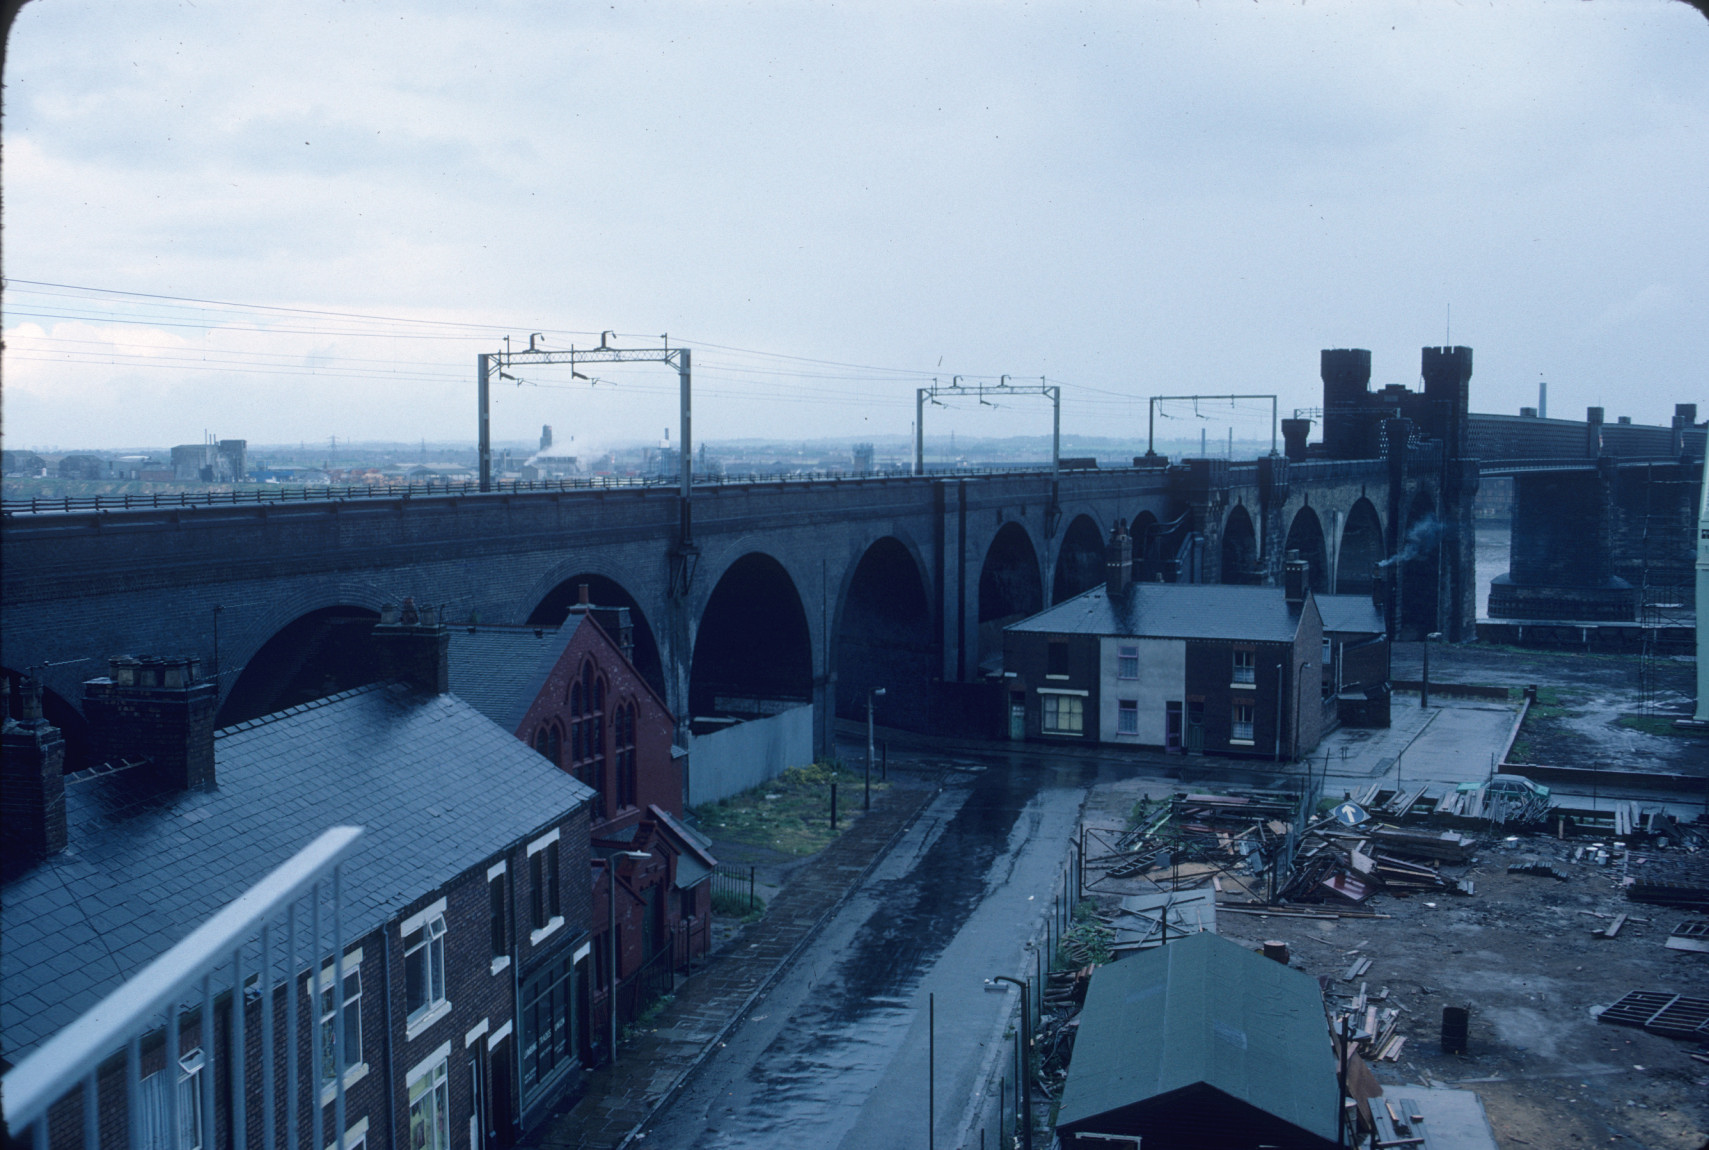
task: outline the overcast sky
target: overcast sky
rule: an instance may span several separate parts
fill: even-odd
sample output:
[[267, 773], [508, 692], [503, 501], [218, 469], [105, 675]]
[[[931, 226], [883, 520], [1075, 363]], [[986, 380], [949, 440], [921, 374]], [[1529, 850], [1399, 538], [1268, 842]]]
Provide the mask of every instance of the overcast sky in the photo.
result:
[[[1061, 383], [1065, 432], [1143, 433], [1148, 394], [1279, 392], [1283, 409], [1318, 406], [1320, 347], [1372, 348], [1375, 384], [1417, 382], [1420, 347], [1449, 340], [1475, 348], [1474, 409], [1516, 413], [1547, 379], [1551, 414], [1582, 418], [1587, 404], [1665, 424], [1676, 401], [1709, 402], [1709, 226], [1709, 20], [1677, 2], [1001, 4], [383, 4], [32, 0], [11, 29], [3, 131], [6, 446], [110, 447], [197, 442], [205, 431], [257, 440], [474, 439], [474, 356], [541, 330], [552, 346], [585, 345], [610, 328], [638, 347], [664, 334], [695, 348], [696, 437], [908, 434], [915, 386], [935, 375]], [[523, 369], [494, 396], [495, 438], [532, 438], [544, 422], [585, 448], [676, 430], [675, 375], [649, 364], [572, 380], [567, 368]], [[998, 435], [1048, 431], [1048, 407], [1022, 399], [932, 411], [927, 430]], [[1241, 434], [1268, 433], [1268, 412], [1241, 406]]]

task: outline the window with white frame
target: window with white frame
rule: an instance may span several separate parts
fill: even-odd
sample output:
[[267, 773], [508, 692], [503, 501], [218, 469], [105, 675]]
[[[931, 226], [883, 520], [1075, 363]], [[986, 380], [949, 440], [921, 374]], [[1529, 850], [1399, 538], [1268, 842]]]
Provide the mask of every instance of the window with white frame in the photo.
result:
[[178, 1099], [178, 1129], [176, 1138], [172, 1136], [167, 1070], [163, 1069], [140, 1081], [142, 1150], [200, 1150], [203, 1143], [200, 1084], [204, 1061], [202, 1051], [196, 1048], [180, 1057], [176, 1080]]
[[1251, 742], [1254, 737], [1254, 706], [1250, 703], [1234, 703], [1232, 710], [1232, 720], [1231, 739]]
[[403, 942], [404, 950], [407, 1018], [413, 1021], [446, 1002], [446, 959], [445, 944], [446, 926], [443, 912], [430, 917], [404, 934]]
[[1139, 648], [1135, 646], [1121, 646], [1118, 652], [1118, 678], [1124, 680], [1137, 680], [1139, 676]]
[[450, 1150], [448, 1077], [447, 1060], [441, 1059], [409, 1083], [409, 1120], [410, 1150]]
[[1084, 699], [1076, 695], [1042, 694], [1041, 698], [1042, 704], [1042, 729], [1047, 733], [1079, 735], [1084, 731]]
[[[361, 989], [360, 966], [347, 965], [344, 973], [343, 998], [343, 1068], [346, 1072], [362, 1064]], [[319, 1005], [320, 1082], [333, 1082], [337, 1053], [335, 1046], [338, 1016], [333, 987], [335, 971], [330, 964], [322, 969], [317, 1001]]]
[[1255, 651], [1251, 649], [1234, 649], [1233, 654], [1232, 682], [1236, 684], [1255, 684]]
[[1118, 700], [1118, 733], [1133, 735], [1137, 734], [1139, 729], [1138, 701], [1134, 700]]

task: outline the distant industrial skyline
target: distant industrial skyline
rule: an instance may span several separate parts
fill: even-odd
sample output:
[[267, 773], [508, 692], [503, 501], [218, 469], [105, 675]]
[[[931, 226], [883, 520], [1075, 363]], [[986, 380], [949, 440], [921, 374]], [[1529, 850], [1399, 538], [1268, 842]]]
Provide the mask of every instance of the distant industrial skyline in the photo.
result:
[[[320, 1], [289, 10], [58, 0], [25, 5], [10, 33], [4, 81], [4, 430], [6, 446], [180, 444], [204, 429], [251, 439], [472, 439], [475, 355], [540, 331], [549, 344], [669, 340], [694, 347], [697, 439], [909, 436], [915, 387], [939, 377], [1047, 379], [1062, 386], [1064, 434], [1143, 437], [1149, 394], [1277, 392], [1284, 414], [1318, 405], [1317, 350], [1352, 346], [1374, 351], [1373, 385], [1417, 383], [1419, 347], [1450, 342], [1474, 347], [1473, 410], [1516, 414], [1548, 382], [1550, 415], [1581, 419], [1588, 404], [1650, 424], [1708, 392], [1709, 238], [1698, 217], [1709, 178], [1709, 21], [1685, 4], [1422, 6], [1391, 4], [1104, 6], [651, 7], [359, 10]], [[560, 367], [521, 374], [494, 392], [494, 439], [527, 441], [547, 422], [590, 452], [676, 433], [676, 380], [659, 367], [623, 366], [582, 381]], [[1049, 410], [1021, 399], [932, 411], [926, 429], [994, 439], [1046, 431]], [[1198, 413], [1212, 437], [1268, 438], [1268, 410]]]

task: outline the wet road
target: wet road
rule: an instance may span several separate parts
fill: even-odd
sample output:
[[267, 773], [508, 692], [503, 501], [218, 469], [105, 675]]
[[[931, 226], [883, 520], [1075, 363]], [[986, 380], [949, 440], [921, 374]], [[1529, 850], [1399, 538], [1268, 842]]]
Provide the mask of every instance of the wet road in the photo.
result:
[[949, 767], [942, 792], [772, 991], [757, 1004], [681, 1095], [646, 1130], [646, 1145], [677, 1147], [925, 1147], [928, 1140], [928, 995], [935, 997], [936, 1146], [953, 1147], [974, 1116], [969, 1108], [984, 1075], [1008, 1045], [1001, 1036], [1014, 1010], [1014, 997], [985, 989], [986, 977], [1032, 969], [1029, 946], [1059, 888], [1086, 788], [1100, 777], [1096, 764], [1053, 765], [1034, 753], [983, 759], [938, 757], [931, 762]]

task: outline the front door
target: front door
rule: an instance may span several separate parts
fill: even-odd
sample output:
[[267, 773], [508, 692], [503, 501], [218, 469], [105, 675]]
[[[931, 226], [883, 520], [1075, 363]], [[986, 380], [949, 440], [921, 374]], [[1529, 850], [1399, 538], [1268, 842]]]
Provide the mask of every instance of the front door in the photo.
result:
[[1178, 701], [1166, 702], [1166, 735], [1165, 750], [1172, 753], [1179, 753], [1182, 748], [1182, 704]]
[[470, 1112], [468, 1122], [470, 1150], [483, 1150], [486, 1109], [486, 1103], [479, 1046], [472, 1049], [469, 1061], [470, 1089]]
[[513, 1045], [511, 1036], [507, 1036], [489, 1049], [491, 1089], [488, 1094], [489, 1134], [488, 1150], [500, 1150], [511, 1145], [514, 1133], [514, 1122], [512, 1105], [513, 1091]]
[[1011, 692], [1009, 712], [1009, 739], [1016, 741], [1024, 740], [1025, 736], [1026, 697], [1024, 692]]
[[1189, 754], [1202, 754], [1204, 747], [1204, 705], [1202, 701], [1189, 701], [1187, 708], [1186, 748]]

